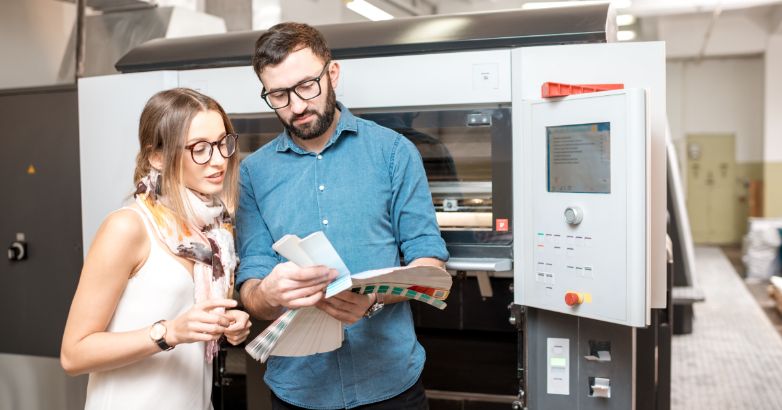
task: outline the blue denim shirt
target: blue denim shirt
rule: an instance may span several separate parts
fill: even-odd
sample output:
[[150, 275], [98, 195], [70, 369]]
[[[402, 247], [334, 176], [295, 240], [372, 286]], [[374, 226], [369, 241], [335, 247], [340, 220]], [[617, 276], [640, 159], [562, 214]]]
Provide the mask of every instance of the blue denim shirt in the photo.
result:
[[[341, 114], [336, 130], [320, 154], [304, 151], [285, 132], [242, 161], [240, 173], [240, 199], [237, 215], [238, 252], [241, 260], [237, 276], [237, 285], [251, 278], [264, 278], [283, 258], [272, 250], [271, 245], [287, 233], [303, 237], [319, 230], [325, 233], [351, 272], [358, 273], [367, 270], [400, 265], [400, 249], [406, 264], [422, 256], [447, 260], [448, 254], [438, 228], [426, 177], [419, 152], [412, 143], [398, 133], [354, 116], [339, 103]], [[387, 399], [400, 394], [415, 383], [423, 369], [425, 354], [415, 335], [409, 302], [390, 304], [375, 316], [346, 327], [342, 347], [332, 352], [302, 357], [269, 357], [264, 381], [279, 398], [297, 406], [318, 409], [350, 408]]]

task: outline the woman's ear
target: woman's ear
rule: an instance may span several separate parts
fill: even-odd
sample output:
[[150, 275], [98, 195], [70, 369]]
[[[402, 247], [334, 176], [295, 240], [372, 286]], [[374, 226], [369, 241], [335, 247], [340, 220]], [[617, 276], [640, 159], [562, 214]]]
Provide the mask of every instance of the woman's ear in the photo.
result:
[[159, 151], [155, 151], [150, 155], [149, 160], [150, 165], [159, 172], [163, 170], [163, 156], [161, 152]]

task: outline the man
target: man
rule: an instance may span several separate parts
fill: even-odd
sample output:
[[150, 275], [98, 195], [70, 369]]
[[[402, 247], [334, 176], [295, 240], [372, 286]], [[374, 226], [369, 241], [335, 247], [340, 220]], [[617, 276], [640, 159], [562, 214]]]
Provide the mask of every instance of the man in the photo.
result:
[[438, 229], [421, 158], [414, 145], [396, 132], [353, 116], [336, 98], [334, 89], [338, 83], [340, 71], [319, 31], [305, 24], [283, 23], [272, 27], [257, 40], [252, 64], [263, 86], [263, 99], [275, 111], [286, 131], [243, 161], [240, 173], [240, 201], [237, 213], [240, 266], [237, 278], [244, 307], [255, 317], [273, 320], [286, 309], [314, 306], [347, 324], [342, 347], [332, 352], [302, 357], [270, 357], [264, 379], [273, 391], [272, 402], [274, 409], [314, 408], [421, 409], [429, 408], [420, 380], [425, 354], [415, 336], [409, 303], [399, 296], [360, 295], [347, 291], [324, 300], [325, 286], [337, 275], [330, 267], [300, 267], [284, 261], [270, 246], [287, 233], [302, 237], [323, 230], [352, 273], [399, 265], [400, 250], [406, 264], [443, 266], [448, 255]]

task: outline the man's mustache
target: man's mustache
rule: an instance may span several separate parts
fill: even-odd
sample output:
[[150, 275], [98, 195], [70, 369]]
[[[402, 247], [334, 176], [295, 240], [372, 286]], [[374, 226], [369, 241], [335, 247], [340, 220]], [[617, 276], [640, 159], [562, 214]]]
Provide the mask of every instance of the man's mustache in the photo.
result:
[[291, 118], [290, 122], [292, 123], [299, 119], [304, 117], [308, 115], [315, 114], [313, 115], [319, 116], [319, 113], [316, 111], [311, 109], [307, 109], [309, 110], [306, 110], [300, 114], [296, 114], [292, 117]]

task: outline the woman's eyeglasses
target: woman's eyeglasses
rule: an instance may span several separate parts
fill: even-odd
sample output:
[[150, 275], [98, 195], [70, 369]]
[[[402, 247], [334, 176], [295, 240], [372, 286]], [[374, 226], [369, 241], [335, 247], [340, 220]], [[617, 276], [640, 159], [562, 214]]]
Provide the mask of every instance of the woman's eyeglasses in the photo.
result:
[[211, 160], [215, 146], [217, 146], [219, 152], [222, 157], [226, 159], [234, 155], [237, 149], [237, 142], [238, 134], [227, 134], [222, 138], [216, 142], [201, 141], [185, 146], [184, 148], [190, 151], [192, 159], [196, 164], [202, 165], [207, 163]]

